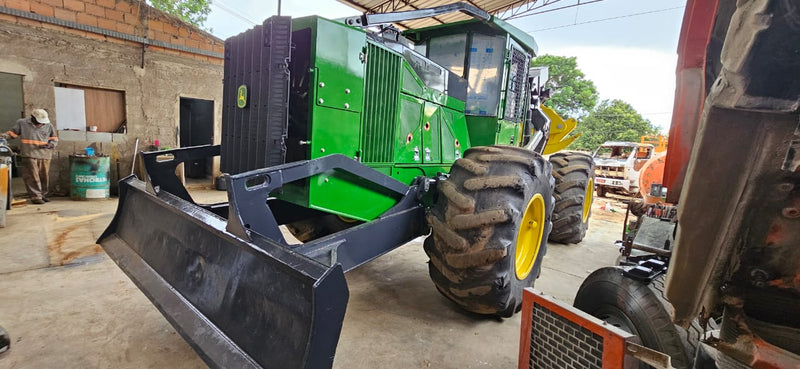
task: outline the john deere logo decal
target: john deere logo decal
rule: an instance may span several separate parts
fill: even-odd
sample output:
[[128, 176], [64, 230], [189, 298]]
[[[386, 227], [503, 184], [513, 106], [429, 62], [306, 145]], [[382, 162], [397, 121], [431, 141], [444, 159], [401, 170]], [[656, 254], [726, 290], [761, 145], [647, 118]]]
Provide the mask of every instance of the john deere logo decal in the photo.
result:
[[237, 94], [237, 107], [240, 108], [245, 108], [247, 104], [247, 89], [246, 85], [242, 85], [238, 87]]

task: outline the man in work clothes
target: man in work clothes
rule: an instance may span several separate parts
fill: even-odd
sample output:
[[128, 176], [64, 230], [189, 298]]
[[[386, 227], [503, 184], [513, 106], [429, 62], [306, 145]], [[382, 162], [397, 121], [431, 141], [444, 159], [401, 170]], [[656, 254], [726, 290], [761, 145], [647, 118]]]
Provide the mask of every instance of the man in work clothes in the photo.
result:
[[52, 152], [58, 141], [46, 111], [42, 109], [33, 109], [31, 117], [18, 120], [11, 129], [2, 135], [9, 138], [20, 138], [21, 146], [19, 156], [23, 169], [23, 179], [29, 196], [34, 204], [42, 204], [49, 201], [46, 196], [48, 191], [49, 181], [49, 169]]

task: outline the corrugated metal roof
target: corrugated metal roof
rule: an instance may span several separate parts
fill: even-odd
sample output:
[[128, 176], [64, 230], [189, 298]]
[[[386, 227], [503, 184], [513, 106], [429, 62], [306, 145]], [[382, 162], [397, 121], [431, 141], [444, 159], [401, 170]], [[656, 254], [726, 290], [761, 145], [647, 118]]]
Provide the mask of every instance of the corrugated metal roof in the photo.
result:
[[[540, 0], [416, 0], [337, 0], [364, 13], [385, 13], [414, 10], [428, 8], [462, 2], [469, 4], [484, 10], [493, 15], [510, 12], [513, 9], [523, 7], [530, 7], [535, 5]], [[459, 12], [428, 18], [426, 18], [396, 23], [399, 26], [406, 29], [414, 29], [461, 21], [471, 19], [471, 17]], [[542, 5], [558, 0], [544, 0]]]

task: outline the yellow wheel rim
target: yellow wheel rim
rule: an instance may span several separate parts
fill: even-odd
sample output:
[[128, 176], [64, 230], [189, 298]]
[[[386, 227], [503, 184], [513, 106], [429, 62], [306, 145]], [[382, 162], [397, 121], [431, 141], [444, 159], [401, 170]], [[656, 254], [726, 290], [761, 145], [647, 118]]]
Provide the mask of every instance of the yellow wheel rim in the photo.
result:
[[594, 179], [590, 178], [587, 185], [584, 200], [582, 218], [583, 223], [587, 222], [590, 213], [591, 207], [593, 200], [594, 191], [593, 180]]
[[536, 261], [543, 236], [545, 227], [545, 203], [541, 194], [536, 194], [528, 203], [522, 218], [517, 237], [515, 257], [515, 272], [518, 279], [523, 280], [529, 275]]

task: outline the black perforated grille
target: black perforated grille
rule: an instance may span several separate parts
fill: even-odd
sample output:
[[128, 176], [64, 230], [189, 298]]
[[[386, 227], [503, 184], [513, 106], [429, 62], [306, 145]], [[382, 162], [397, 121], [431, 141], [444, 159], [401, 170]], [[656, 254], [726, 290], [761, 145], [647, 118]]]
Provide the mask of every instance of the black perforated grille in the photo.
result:
[[525, 94], [525, 83], [527, 80], [527, 75], [530, 62], [528, 56], [513, 47], [511, 58], [510, 71], [505, 100], [506, 106], [505, 108], [504, 119], [519, 123], [524, 116], [523, 110], [525, 106], [524, 102]]
[[544, 369], [588, 369], [593, 368], [602, 369], [603, 338], [596, 334], [558, 315], [538, 304], [534, 304], [532, 317], [531, 346], [530, 353], [529, 368]]

